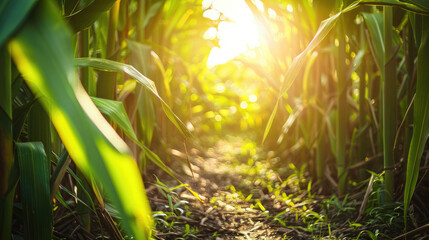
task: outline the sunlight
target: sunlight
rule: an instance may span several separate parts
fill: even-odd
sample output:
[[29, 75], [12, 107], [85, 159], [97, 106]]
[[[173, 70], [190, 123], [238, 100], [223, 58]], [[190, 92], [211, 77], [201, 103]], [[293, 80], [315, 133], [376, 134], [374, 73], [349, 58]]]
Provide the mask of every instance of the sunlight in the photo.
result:
[[257, 97], [255, 94], [253, 94], [249, 96], [249, 101], [252, 102], [256, 102], [258, 98]]
[[242, 101], [240, 104], [240, 106], [242, 109], [246, 109], [248, 107], [248, 103], [246, 101]]
[[[240, 55], [247, 57], [255, 57], [255, 53], [251, 51], [260, 46], [260, 35], [254, 18], [250, 10], [244, 0], [213, 0], [211, 3], [211, 8], [206, 10], [203, 15], [203, 16], [212, 20], [220, 20], [217, 29], [218, 47], [213, 47], [208, 57], [207, 66], [210, 68], [219, 64], [223, 64], [231, 60]], [[214, 39], [214, 28], [209, 28], [204, 35], [204, 38], [209, 39]], [[263, 4], [259, 1], [255, 1], [255, 5], [260, 9], [263, 9]], [[207, 0], [203, 6], [210, 6]]]

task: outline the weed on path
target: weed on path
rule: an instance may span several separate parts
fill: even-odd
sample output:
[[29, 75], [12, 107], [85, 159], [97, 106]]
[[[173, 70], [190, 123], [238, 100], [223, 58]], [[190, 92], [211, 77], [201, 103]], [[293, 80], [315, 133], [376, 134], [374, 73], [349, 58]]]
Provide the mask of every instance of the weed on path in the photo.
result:
[[[175, 185], [167, 180], [159, 179], [147, 189], [156, 223], [155, 238], [160, 239], [379, 239], [388, 238], [387, 234], [395, 234], [395, 224], [399, 219], [400, 206], [395, 205], [386, 209], [373, 207], [358, 223], [356, 220], [363, 197], [362, 187], [353, 195], [327, 197], [321, 194], [321, 187], [309, 180], [306, 165], [298, 167], [291, 163], [278, 167], [279, 159], [271, 158], [253, 143], [241, 141], [219, 141], [215, 147], [202, 152], [192, 148], [189, 158], [192, 166], [192, 173], [187, 165], [182, 166], [183, 175], [189, 175], [185, 181], [193, 191], [199, 194], [201, 202], [181, 185]], [[174, 155], [179, 159], [186, 160], [187, 155], [174, 150]], [[385, 223], [386, 214], [391, 214], [390, 223]], [[365, 217], [372, 216], [370, 220]]]

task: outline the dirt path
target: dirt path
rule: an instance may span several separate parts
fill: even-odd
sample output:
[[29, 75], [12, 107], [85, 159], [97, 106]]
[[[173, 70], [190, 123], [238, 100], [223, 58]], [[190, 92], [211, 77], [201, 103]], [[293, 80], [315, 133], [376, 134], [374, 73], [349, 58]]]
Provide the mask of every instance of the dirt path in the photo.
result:
[[[312, 238], [304, 231], [300, 231], [295, 228], [287, 228], [278, 222], [274, 221], [272, 217], [286, 209], [286, 204], [267, 191], [268, 185], [276, 185], [272, 182], [281, 182], [279, 176], [270, 169], [269, 162], [259, 162], [257, 158], [261, 158], [265, 156], [258, 156], [251, 146], [244, 144], [245, 151], [243, 151], [243, 143], [233, 143], [220, 141], [214, 148], [201, 155], [196, 149], [190, 151], [193, 174], [188, 167], [183, 167], [183, 172], [189, 176], [185, 182], [196, 192], [200, 195], [204, 203], [197, 200], [191, 193], [182, 187], [170, 192], [163, 190], [165, 196], [159, 196], [160, 186], [153, 186], [148, 189], [148, 195], [155, 211], [158, 232], [156, 234], [156, 239], [284, 239], [305, 239]], [[172, 153], [180, 158], [186, 158], [182, 153], [173, 151]], [[173, 214], [170, 208], [176, 204], [180, 205], [175, 209]], [[172, 205], [167, 201], [170, 197]], [[166, 211], [172, 214], [165, 215]]]

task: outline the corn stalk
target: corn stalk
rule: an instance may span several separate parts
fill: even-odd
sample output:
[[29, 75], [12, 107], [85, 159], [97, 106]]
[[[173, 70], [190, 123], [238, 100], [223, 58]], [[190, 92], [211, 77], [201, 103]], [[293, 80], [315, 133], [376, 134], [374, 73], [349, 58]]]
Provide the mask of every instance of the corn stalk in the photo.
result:
[[394, 158], [394, 143], [396, 131], [396, 117], [397, 101], [396, 94], [397, 90], [396, 83], [396, 69], [395, 56], [393, 56], [393, 48], [392, 37], [393, 39], [392, 28], [392, 7], [386, 6], [383, 11], [384, 23], [384, 45], [385, 49], [384, 58], [384, 63], [382, 67], [382, 106], [383, 117], [382, 115], [383, 123], [383, 148], [384, 164], [385, 178], [386, 200], [388, 202], [392, 201], [393, 197], [394, 189], [393, 168], [395, 163]]

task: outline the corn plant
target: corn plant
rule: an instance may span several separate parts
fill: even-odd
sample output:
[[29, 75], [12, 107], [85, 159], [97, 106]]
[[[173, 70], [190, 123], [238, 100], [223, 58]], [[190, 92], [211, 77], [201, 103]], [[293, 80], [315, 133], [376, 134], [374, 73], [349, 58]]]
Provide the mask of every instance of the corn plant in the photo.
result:
[[[258, 61], [237, 60], [241, 65], [251, 67], [254, 75], [241, 75], [240, 68], [217, 68], [217, 75], [207, 70], [203, 62], [210, 48], [199, 41], [188, 41], [200, 37], [201, 30], [214, 23], [202, 18], [200, 1], [146, 0], [64, 0], [60, 1], [38, 0], [4, 0], [0, 5], [0, 231], [1, 239], [10, 239], [15, 196], [19, 196], [24, 214], [23, 230], [25, 238], [52, 239], [52, 200], [64, 202], [61, 193], [67, 191], [61, 184], [65, 174], [74, 175], [77, 183], [78, 214], [87, 230], [91, 229], [91, 215], [96, 205], [104, 211], [111, 202], [118, 211], [124, 231], [138, 239], [150, 238], [152, 218], [141, 175], [150, 161], [175, 178], [174, 172], [162, 161], [167, 159], [166, 149], [191, 137], [192, 122], [198, 124], [213, 119], [213, 123], [198, 133], [212, 133], [211, 126], [217, 131], [222, 130], [222, 117], [230, 116], [222, 108], [231, 105], [242, 114], [229, 121], [230, 129], [236, 128], [238, 122], [243, 132], [265, 120], [267, 124], [261, 136], [267, 148], [275, 148], [282, 159], [291, 158], [310, 159], [309, 168], [320, 185], [327, 189], [330, 183], [340, 195], [346, 193], [349, 180], [361, 178], [363, 166], [376, 172], [382, 172], [384, 184], [380, 191], [380, 205], [399, 199], [399, 179], [394, 177], [399, 158], [404, 157], [406, 164], [404, 203], [405, 219], [419, 178], [420, 162], [429, 134], [427, 115], [429, 108], [428, 87], [428, 24], [429, 4], [422, 0], [294, 1], [267, 1], [262, 12], [252, 0], [245, 0], [258, 23], [263, 37]], [[233, 87], [229, 86], [216, 95], [210, 83], [219, 83], [233, 77], [247, 78], [256, 76], [270, 86], [263, 96], [266, 100], [264, 107], [274, 107], [270, 115], [256, 113], [252, 118], [242, 107]], [[51, 162], [55, 162], [56, 168], [51, 174]], [[114, 227], [118, 239], [123, 234]], [[217, 104], [210, 103], [211, 99], [220, 99]], [[268, 9], [275, 11], [270, 16]]]
[[[348, 171], [364, 163], [365, 154], [354, 154], [356, 142], [354, 135], [359, 134], [358, 151], [371, 148], [374, 156], [381, 152], [384, 164], [376, 163], [372, 168], [384, 170], [385, 178], [383, 201], [391, 201], [398, 198], [395, 194], [396, 184], [392, 174], [396, 164], [395, 135], [398, 142], [401, 138], [397, 123], [404, 118], [409, 124], [414, 118], [413, 137], [406, 128], [405, 146], [411, 141], [410, 148], [406, 147], [407, 165], [406, 181], [404, 194], [405, 214], [407, 212], [418, 177], [420, 161], [427, 138], [425, 123], [426, 101], [422, 92], [426, 91], [424, 77], [426, 73], [422, 67], [425, 60], [425, 20], [428, 13], [428, 5], [421, 1], [363, 1], [351, 2], [339, 1], [336, 8], [327, 5], [317, 10], [323, 13], [332, 11], [331, 17], [322, 21], [312, 40], [301, 51], [284, 72], [274, 73], [284, 75], [284, 80], [279, 86], [278, 100], [267, 123], [264, 139], [266, 139], [279, 111], [281, 99], [295, 89], [292, 82], [299, 81], [301, 71], [307, 71], [306, 66], [312, 64], [309, 57], [313, 51], [321, 52], [318, 46], [326, 46], [328, 39], [337, 52], [336, 65], [324, 64], [335, 78], [327, 78], [338, 86], [334, 94], [338, 96], [337, 102], [332, 106], [314, 105], [323, 115], [323, 126], [316, 135], [323, 134], [331, 143], [331, 151], [336, 160], [338, 188], [340, 193], [345, 191]], [[322, 155], [329, 156], [322, 152], [324, 138], [320, 136], [307, 151], [315, 148], [319, 167]], [[419, 50], [417, 54], [417, 80], [416, 89], [413, 88], [414, 41]], [[354, 24], [349, 16], [352, 15], [360, 25], [360, 39], [352, 39], [358, 34], [350, 30], [349, 25]], [[296, 120], [295, 116], [293, 120], [297, 125], [307, 124], [296, 129], [310, 128], [306, 119]], [[289, 137], [293, 136], [290, 130], [292, 124], [288, 121], [294, 116], [292, 112], [285, 124]], [[366, 64], [360, 64], [364, 57], [367, 61], [374, 61], [376, 68], [371, 68]], [[353, 89], [357, 90], [359, 101], [351, 103]], [[261, 14], [248, 0], [248, 5], [256, 16]], [[359, 117], [359, 126], [354, 125], [352, 117], [356, 113]], [[408, 32], [408, 37], [401, 39], [398, 34], [399, 31]], [[398, 61], [408, 53], [407, 70], [404, 61]], [[407, 52], [401, 48], [403, 40], [408, 44]], [[318, 173], [319, 183], [324, 170], [319, 169]], [[301, 137], [306, 139], [305, 132], [295, 132]], [[413, 117], [404, 114], [414, 109]], [[349, 85], [351, 80], [358, 81], [358, 85]], [[370, 147], [363, 142], [364, 138], [369, 139]], [[331, 127], [336, 124], [336, 135]], [[358, 155], [357, 165], [351, 165], [355, 160]], [[401, 24], [397, 19], [400, 15], [403, 20]], [[397, 78], [399, 73], [404, 76], [401, 80]], [[331, 83], [327, 83], [327, 89], [331, 89]], [[302, 6], [306, 3], [291, 3]], [[414, 108], [411, 107], [414, 93]], [[331, 33], [335, 26], [335, 35]], [[399, 109], [401, 117], [397, 118]], [[279, 4], [279, 8], [287, 6]], [[330, 133], [326, 135], [326, 128]], [[360, 44], [354, 41], [360, 40]]]
[[[191, 134], [159, 93], [153, 81], [130, 65], [115, 61], [120, 59], [118, 33], [123, 33], [128, 39], [128, 28], [133, 27], [127, 18], [125, 22], [121, 22], [119, 10], [128, 9], [129, 1], [58, 1], [58, 6], [48, 0], [36, 1], [4, 1], [0, 6], [1, 32], [0, 36], [2, 76], [1, 85], [1, 169], [1, 239], [9, 239], [11, 234], [13, 202], [15, 194], [21, 196], [24, 213], [24, 235], [36, 239], [52, 239], [52, 196], [60, 197], [56, 192], [63, 176], [70, 163], [67, 159], [68, 154], [78, 168], [78, 172], [90, 185], [79, 185], [79, 193], [90, 191], [97, 196], [98, 203], [103, 209], [107, 198], [119, 212], [121, 220], [126, 232], [138, 239], [150, 238], [152, 223], [151, 212], [137, 163], [137, 155], [131, 151], [120, 135], [134, 143], [144, 155], [169, 173], [174, 175], [150, 149], [150, 135], [154, 120], [138, 122], [143, 131], [136, 135], [135, 121], [130, 121], [122, 102], [116, 102], [118, 82], [123, 80], [123, 76], [115, 72], [124, 73], [141, 86], [137, 96], [144, 90], [151, 103], [138, 111], [151, 110], [152, 98], [156, 100], [167, 117], [185, 138]], [[51, 151], [59, 155], [62, 144], [67, 149], [58, 161], [57, 170], [50, 176]], [[162, 9], [162, 5], [156, 4], [150, 17], [146, 15], [146, 22]], [[145, 1], [140, 1], [139, 10], [144, 10]], [[12, 103], [15, 99], [17, 106], [12, 115]], [[92, 199], [82, 200], [88, 205], [93, 205]], [[72, 43], [75, 38], [78, 48], [75, 52]], [[14, 192], [20, 178], [20, 192]], [[97, 81], [93, 69], [100, 70]], [[76, 74], [76, 67], [81, 67], [80, 74]], [[32, 98], [27, 101], [22, 101], [26, 95]], [[51, 137], [51, 123], [55, 129]], [[29, 137], [19, 136], [24, 131]], [[83, 221], [90, 222], [83, 219], [84, 213], [80, 213]], [[116, 130], [109, 123], [118, 126]]]

